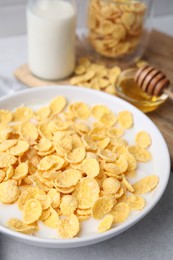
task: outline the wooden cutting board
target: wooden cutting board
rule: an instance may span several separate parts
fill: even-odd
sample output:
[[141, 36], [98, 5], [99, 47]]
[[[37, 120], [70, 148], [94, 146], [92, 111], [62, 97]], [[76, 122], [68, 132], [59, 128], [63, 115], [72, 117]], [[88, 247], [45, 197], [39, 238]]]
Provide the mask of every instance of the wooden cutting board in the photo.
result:
[[[161, 33], [157, 31], [153, 31], [151, 37], [150, 43], [143, 58], [148, 61], [151, 65], [155, 66], [159, 69], [164, 71], [170, 80], [173, 82], [173, 38], [165, 34]], [[173, 102], [168, 99], [164, 105], [163, 105], [157, 110], [148, 114], [151, 119], [158, 127], [162, 133], [168, 145], [171, 157], [172, 164], [173, 166]], [[44, 81], [33, 76], [30, 72], [27, 65], [23, 65], [14, 72], [15, 77], [23, 83], [29, 87], [36, 87], [50, 85], [64, 84], [68, 83], [68, 79], [65, 81]], [[83, 48], [78, 43], [77, 48], [77, 56], [79, 57], [85, 55]]]

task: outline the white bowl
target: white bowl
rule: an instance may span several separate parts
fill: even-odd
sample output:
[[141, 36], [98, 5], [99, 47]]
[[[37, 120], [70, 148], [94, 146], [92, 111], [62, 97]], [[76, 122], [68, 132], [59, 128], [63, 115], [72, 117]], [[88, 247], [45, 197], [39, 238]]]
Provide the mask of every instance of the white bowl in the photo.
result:
[[100, 242], [110, 238], [119, 234], [131, 227], [149, 213], [153, 207], [157, 204], [164, 192], [168, 182], [170, 171], [170, 159], [168, 149], [163, 137], [158, 129], [146, 115], [130, 104], [116, 97], [101, 92], [78, 87], [64, 86], [59, 86], [55, 87], [49, 86], [51, 87], [38, 88], [19, 92], [10, 96], [6, 97], [0, 99], [0, 109], [7, 109], [12, 110], [19, 106], [23, 105], [28, 106], [34, 109], [47, 104], [55, 97], [59, 95], [64, 95], [70, 102], [77, 101], [82, 101], [87, 103], [88, 105], [103, 104], [107, 105], [112, 111], [116, 113], [122, 110], [128, 110], [132, 112], [134, 117], [134, 127], [131, 129], [126, 131], [125, 138], [132, 144], [136, 133], [141, 130], [145, 130], [148, 131], [152, 139], [152, 145], [149, 150], [152, 152], [153, 158], [151, 162], [143, 164], [139, 164], [139, 168], [137, 176], [131, 180], [133, 182], [149, 174], [154, 174], [158, 175], [160, 182], [156, 189], [145, 196], [146, 202], [146, 206], [143, 210], [132, 213], [128, 219], [128, 220], [106, 232], [101, 234], [97, 233], [97, 221], [91, 220], [82, 223], [82, 230], [79, 237], [65, 240], [58, 238], [52, 238], [56, 236], [56, 232], [44, 227], [34, 236], [27, 235], [15, 232], [5, 227], [6, 221], [11, 217], [21, 217], [16, 205], [6, 205], [0, 204], [0, 232], [13, 238], [36, 246], [52, 248], [68, 248], [84, 246]]

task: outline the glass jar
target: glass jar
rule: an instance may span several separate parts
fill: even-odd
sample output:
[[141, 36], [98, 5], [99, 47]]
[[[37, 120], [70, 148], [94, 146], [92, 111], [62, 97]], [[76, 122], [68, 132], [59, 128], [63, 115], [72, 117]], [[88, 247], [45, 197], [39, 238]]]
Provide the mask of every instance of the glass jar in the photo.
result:
[[151, 30], [151, 22], [153, 6], [153, 0], [117, 0], [89, 0], [88, 4], [87, 21], [87, 29], [83, 35], [89, 47], [88, 50], [90, 52], [94, 50], [96, 56], [104, 57], [105, 59], [109, 58], [109, 62], [111, 60], [115, 61], [116, 60], [130, 62], [130, 63], [136, 59], [142, 56], [146, 48], [149, 41], [149, 37]]
[[29, 67], [31, 71], [35, 76], [48, 80], [54, 80], [66, 78], [68, 76], [74, 71], [75, 65], [75, 40], [76, 18], [76, 0], [30, 0], [27, 7], [27, 25], [28, 47], [28, 61]]
[[157, 96], [149, 95], [142, 90], [137, 84], [135, 81], [135, 77], [137, 70], [136, 68], [132, 68], [125, 70], [120, 74], [117, 82], [115, 87], [116, 91], [116, 95], [121, 98], [124, 99], [132, 104], [141, 110], [145, 113], [147, 113], [155, 110], [160, 106], [167, 100], [168, 96], [167, 94], [163, 93], [159, 96]]

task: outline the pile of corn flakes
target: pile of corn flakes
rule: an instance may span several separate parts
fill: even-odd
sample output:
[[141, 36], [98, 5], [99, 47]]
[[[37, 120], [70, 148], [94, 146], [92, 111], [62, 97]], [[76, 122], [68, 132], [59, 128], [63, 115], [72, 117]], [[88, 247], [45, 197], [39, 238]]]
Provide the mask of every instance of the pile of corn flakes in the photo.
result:
[[81, 221], [93, 218], [99, 220], [98, 232], [103, 232], [126, 220], [132, 210], [142, 210], [145, 205], [145, 201], [141, 194], [152, 191], [157, 185], [159, 181], [157, 175], [151, 175], [144, 178], [132, 185], [129, 181], [129, 177], [135, 174], [139, 162], [147, 162], [152, 158], [151, 154], [147, 149], [151, 144], [150, 135], [144, 131], [137, 133], [134, 146], [129, 146], [126, 140], [121, 137], [133, 126], [133, 115], [128, 111], [122, 111], [116, 115], [107, 107], [103, 105], [96, 105], [91, 108], [83, 102], [76, 102], [68, 105], [64, 96], [57, 96], [50, 104], [35, 111], [28, 107], [19, 107], [13, 112], [6, 110], [0, 110], [0, 202], [6, 204], [17, 203], [19, 209], [22, 213], [22, 219], [10, 218], [6, 224], [10, 229], [27, 234], [33, 234], [39, 230], [39, 222], [52, 229], [56, 229], [61, 238], [72, 238], [78, 235], [81, 227]]
[[[98, 90], [105, 92], [109, 94], [116, 95], [116, 90], [115, 86], [118, 84], [119, 78], [122, 72], [121, 68], [119, 66], [115, 66], [111, 68], [106, 67], [105, 65], [93, 62], [87, 57], [81, 57], [75, 69], [74, 73], [75, 75], [70, 79], [70, 83], [71, 85], [80, 86], [93, 89]], [[137, 60], [135, 66], [137, 68], [141, 68], [149, 64], [148, 63], [148, 62], [144, 60]]]
[[88, 20], [89, 34], [89, 38], [90, 42], [96, 51], [102, 55], [108, 57], [116, 57], [133, 52], [139, 43], [141, 38], [146, 10], [147, 9], [145, 3], [140, 2], [136, 1], [124, 0], [115, 1], [95, 0], [90, 0], [89, 7]]
[[79, 63], [76, 67], [75, 72], [75, 76], [70, 79], [70, 83], [71, 85], [82, 86], [84, 87], [103, 91], [110, 94], [114, 94], [116, 93], [115, 86], [117, 82], [118, 78], [121, 73], [121, 68], [117, 66], [115, 66], [111, 68], [106, 67], [105, 65], [92, 62], [91, 61], [91, 60], [86, 57], [83, 57], [79, 59]]

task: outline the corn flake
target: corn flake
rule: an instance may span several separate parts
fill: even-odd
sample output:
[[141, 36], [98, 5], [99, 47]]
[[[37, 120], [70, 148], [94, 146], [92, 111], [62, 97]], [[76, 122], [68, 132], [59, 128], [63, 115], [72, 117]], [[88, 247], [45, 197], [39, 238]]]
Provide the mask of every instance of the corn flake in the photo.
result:
[[90, 208], [95, 200], [98, 199], [100, 190], [97, 181], [93, 178], [87, 177], [85, 178], [81, 178], [77, 185], [76, 184], [75, 189], [72, 195], [75, 197], [78, 203], [78, 207], [82, 209], [85, 209]]
[[111, 212], [111, 214], [112, 214], [114, 218], [113, 222], [114, 224], [118, 224], [124, 222], [128, 217], [130, 213], [130, 208], [128, 204], [127, 203], [123, 203], [123, 202], [121, 203], [117, 203], [119, 204], [115, 205]]
[[7, 223], [7, 227], [8, 227], [13, 230], [21, 233], [28, 234], [32, 234], [37, 231], [38, 231], [38, 227], [37, 226], [33, 224], [34, 225], [27, 225], [22, 221], [16, 218], [11, 218]]
[[43, 107], [41, 108], [35, 112], [36, 117], [39, 121], [40, 120], [48, 118], [51, 112], [51, 111], [49, 107]]
[[24, 223], [28, 224], [32, 224], [33, 223], [39, 219], [42, 213], [42, 208], [41, 204], [38, 200], [34, 199], [31, 199], [27, 200], [23, 208], [23, 219]]
[[20, 127], [20, 133], [21, 135], [24, 139], [25, 140], [31, 145], [36, 141], [38, 137], [38, 133], [37, 129], [33, 123], [29, 122], [25, 122], [27, 121], [23, 122], [22, 123]]
[[53, 114], [58, 114], [62, 112], [66, 105], [66, 100], [63, 96], [59, 96], [57, 97], [51, 101], [50, 105], [50, 109]]
[[129, 192], [134, 192], [134, 190], [133, 186], [129, 183], [125, 177], [122, 179], [123, 183]]
[[117, 174], [120, 174], [119, 170], [116, 164], [112, 163], [104, 163], [103, 168], [106, 172], [110, 173], [110, 175], [108, 173], [108, 176], [113, 176], [112, 177], [119, 175]]
[[6, 175], [4, 181], [6, 181], [10, 179], [11, 179], [14, 174], [14, 170], [13, 166], [10, 166], [6, 168]]
[[32, 109], [31, 109], [27, 107], [20, 107], [18, 108], [17, 108], [15, 112], [13, 114], [13, 121], [19, 121], [23, 122], [21, 121], [26, 121], [30, 120], [33, 116], [33, 112]]
[[0, 124], [5, 124], [9, 123], [12, 119], [12, 113], [10, 111], [6, 110], [0, 109]]
[[76, 134], [73, 134], [71, 138], [72, 149], [80, 148], [84, 148], [83, 145], [81, 138]]
[[98, 153], [98, 155], [99, 157], [107, 162], [115, 162], [116, 160], [116, 154], [109, 150], [110, 149], [106, 149], [104, 150], [100, 150]]
[[120, 199], [123, 195], [124, 197], [125, 191], [126, 190], [122, 187], [120, 187], [120, 188], [116, 194], [113, 196], [117, 199]]
[[68, 188], [77, 184], [81, 177], [82, 176], [80, 171], [73, 169], [70, 169], [66, 170], [62, 172], [58, 172], [57, 177], [55, 181], [56, 188], [57, 187]]
[[109, 77], [109, 80], [111, 84], [115, 85], [116, 81], [117, 81], [118, 77], [121, 73], [121, 69], [118, 67], [116, 66], [114, 67], [109, 70], [109, 75], [108, 73]]
[[109, 214], [107, 215], [103, 218], [99, 224], [98, 229], [98, 230], [100, 233], [103, 232], [108, 231], [111, 227], [113, 223], [114, 218], [113, 215]]
[[106, 134], [106, 129], [102, 126], [94, 126], [91, 130], [89, 134], [91, 138], [95, 141], [103, 140]]
[[64, 159], [63, 159], [60, 157], [56, 155], [49, 155], [51, 156], [46, 156], [42, 159], [41, 160], [38, 165], [38, 169], [41, 170], [48, 170], [54, 167], [55, 168], [57, 169], [55, 170], [58, 170], [62, 168], [64, 164]]
[[76, 122], [74, 126], [75, 128], [75, 129], [78, 133], [82, 135], [84, 133], [88, 133], [90, 129], [89, 126], [81, 122], [77, 122], [77, 124]]
[[66, 154], [65, 157], [66, 161], [70, 163], [80, 163], [85, 157], [86, 153], [85, 148], [81, 147], [73, 149], [70, 153]]
[[158, 185], [159, 181], [159, 180], [158, 176], [154, 175], [149, 176], [145, 177], [134, 184], [133, 186], [135, 194], [143, 194], [151, 191]]
[[0, 158], [0, 168], [4, 168], [14, 164], [16, 163], [17, 159], [15, 156], [5, 153], [1, 153]]
[[48, 192], [47, 194], [51, 199], [51, 207], [54, 208], [54, 209], [59, 207], [60, 203], [60, 194], [55, 188], [51, 188]]
[[6, 174], [4, 170], [0, 170], [0, 183], [4, 181], [3, 180], [5, 179]]
[[57, 191], [61, 192], [63, 194], [70, 194], [74, 191], [75, 187], [76, 186], [67, 187], [69, 188], [60, 187], [56, 186]]
[[25, 141], [18, 140], [17, 144], [11, 148], [10, 148], [9, 152], [11, 155], [20, 156], [26, 152], [29, 148], [29, 144]]
[[28, 172], [28, 164], [29, 163], [25, 162], [20, 164], [15, 168], [14, 172], [13, 179], [19, 181], [17, 180], [21, 180], [27, 176]]
[[76, 212], [78, 215], [79, 216], [90, 216], [91, 214], [91, 209], [81, 209], [79, 207], [76, 211]]
[[89, 220], [90, 216], [91, 215], [77, 215], [79, 221], [84, 221]]
[[20, 189], [19, 189], [15, 180], [8, 180], [8, 181], [1, 183], [0, 184], [0, 202], [6, 204], [10, 204], [16, 201], [18, 198], [20, 194]]
[[65, 216], [69, 216], [74, 213], [74, 212], [77, 208], [77, 201], [75, 197], [71, 195], [64, 195], [61, 200], [60, 207], [61, 213]]
[[42, 211], [42, 213], [39, 219], [39, 220], [43, 221], [47, 219], [49, 218], [47, 217], [49, 217], [51, 213], [51, 209], [49, 208], [47, 209]]
[[116, 165], [118, 168], [120, 173], [124, 173], [128, 168], [128, 162], [125, 155], [120, 155], [116, 161]]
[[108, 113], [104, 113], [99, 119], [99, 122], [102, 124], [108, 126], [106, 127], [113, 126], [117, 121], [117, 117], [113, 114], [115, 113], [110, 112], [106, 112]]
[[144, 60], [138, 60], [136, 63], [137, 68], [142, 68], [150, 64], [146, 61]]
[[128, 111], [121, 111], [120, 113], [119, 111], [118, 117], [118, 121], [121, 126], [121, 127], [126, 128], [127, 128], [127, 129], [132, 127], [133, 125], [133, 118], [132, 114]]
[[48, 124], [46, 123], [48, 122], [44, 122], [44, 121], [38, 124], [38, 131], [40, 136], [47, 139], [52, 139], [52, 133], [50, 129]]
[[75, 70], [75, 74], [77, 75], [81, 75], [85, 73], [86, 71], [86, 70], [85, 66], [81, 65], [80, 65], [76, 67]]
[[121, 137], [124, 133], [124, 129], [122, 128], [114, 127], [112, 127], [107, 130], [107, 135], [112, 138], [117, 138]]
[[146, 162], [150, 160], [151, 160], [151, 153], [145, 149], [141, 147], [136, 145], [137, 146], [133, 145], [135, 146], [130, 146], [129, 145], [128, 150], [132, 155], [133, 153], [133, 155], [137, 161], [142, 162]]
[[142, 210], [145, 206], [146, 202], [145, 202], [144, 198], [143, 198], [140, 196], [133, 194], [129, 196], [128, 196], [126, 200], [126, 201], [130, 207], [132, 211], [133, 210]]
[[100, 219], [106, 215], [106, 214], [110, 212], [114, 205], [115, 201], [116, 200], [112, 197], [110, 196], [104, 197], [104, 196], [102, 197], [97, 199], [94, 203], [92, 207], [92, 216], [96, 219]]
[[13, 130], [9, 127], [2, 125], [0, 128], [0, 143], [8, 139], [10, 135], [10, 134], [12, 131]]
[[91, 112], [93, 117], [98, 120], [106, 113], [109, 113], [110, 111], [108, 107], [101, 105], [96, 105], [92, 108]]
[[95, 159], [89, 158], [91, 159], [85, 159], [82, 161], [81, 168], [82, 171], [87, 174], [88, 177], [95, 177], [99, 174], [100, 170], [100, 167], [98, 161]]
[[36, 199], [41, 203], [42, 209], [42, 210], [46, 210], [46, 209], [50, 208], [52, 202], [51, 198], [47, 195], [44, 195], [36, 194], [35, 199]]
[[83, 67], [88, 68], [89, 67], [91, 63], [89, 59], [86, 57], [81, 57], [79, 60], [80, 65], [85, 66]]
[[0, 152], [4, 152], [11, 148], [12, 147], [17, 144], [17, 140], [15, 139], [11, 139], [13, 140], [7, 140], [3, 141], [0, 145]]
[[58, 228], [60, 222], [58, 213], [52, 208], [50, 208], [50, 216], [43, 221], [44, 225], [50, 228]]
[[25, 204], [27, 201], [28, 200], [33, 199], [37, 196], [36, 195], [40, 194], [38, 195], [45, 195], [45, 192], [42, 190], [36, 187], [34, 187], [28, 186], [30, 187], [26, 189], [22, 191], [22, 192], [19, 197], [18, 202], [18, 206], [19, 210], [23, 210], [23, 208]]
[[126, 170], [130, 171], [134, 171], [137, 167], [137, 162], [134, 156], [135, 155], [130, 154], [132, 153], [126, 152], [125, 155], [126, 159], [128, 163], [128, 169]]
[[35, 149], [41, 152], [45, 152], [49, 151], [52, 147], [52, 143], [49, 139], [43, 138], [41, 138], [39, 142], [39, 143], [34, 146]]
[[138, 145], [143, 148], [148, 148], [151, 144], [151, 138], [148, 133], [144, 131], [141, 131], [137, 133], [135, 140], [137, 145]]
[[98, 141], [98, 147], [101, 149], [106, 149], [110, 142], [110, 138], [108, 137], [106, 137], [102, 140]]
[[107, 193], [112, 194], [117, 193], [120, 188], [121, 185], [120, 184], [119, 180], [116, 180], [118, 179], [111, 177], [107, 177], [109, 178], [106, 178], [103, 182], [102, 186], [104, 191]]
[[59, 224], [58, 231], [59, 235], [63, 238], [72, 238], [74, 237], [78, 234], [79, 230], [80, 227], [78, 218], [76, 217], [77, 216], [73, 214], [69, 216], [64, 219], [61, 219]]
[[90, 115], [90, 110], [88, 106], [84, 103], [80, 102], [75, 102], [77, 103], [73, 103], [71, 106], [71, 109], [74, 114], [77, 118], [84, 119], [88, 119]]

